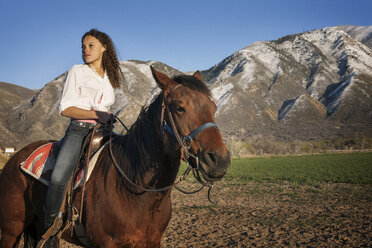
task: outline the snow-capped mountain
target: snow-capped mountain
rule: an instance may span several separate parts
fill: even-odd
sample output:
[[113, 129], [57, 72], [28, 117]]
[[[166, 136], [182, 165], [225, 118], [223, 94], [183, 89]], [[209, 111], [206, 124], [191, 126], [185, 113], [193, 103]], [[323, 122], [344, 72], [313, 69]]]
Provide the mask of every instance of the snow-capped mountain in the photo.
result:
[[[202, 72], [204, 80], [211, 89], [218, 107], [215, 119], [225, 138], [235, 136], [244, 140], [257, 135], [274, 137], [279, 140], [292, 141], [296, 140], [325, 139], [339, 137], [352, 137], [363, 135], [372, 136], [372, 52], [371, 47], [372, 27], [340, 26], [342, 27], [331, 27], [293, 35], [289, 35], [274, 41], [256, 42], [236, 52], [208, 70]], [[38, 139], [58, 139], [62, 137], [68, 120], [59, 115], [57, 109], [65, 74], [62, 74], [39, 91], [31, 98], [16, 106], [5, 116], [1, 126], [12, 138], [0, 140], [0, 144], [19, 147]], [[112, 109], [128, 126], [135, 121], [142, 107], [150, 102], [154, 95], [159, 92], [150, 71], [150, 64], [171, 76], [181, 72], [159, 62], [123, 61], [121, 65], [125, 76], [121, 89], [116, 90], [116, 101]]]
[[[244, 136], [262, 133], [271, 133], [277, 136], [279, 132], [285, 139], [302, 138], [309, 135], [292, 131], [301, 128], [317, 138], [334, 135], [334, 127], [339, 136], [343, 131], [352, 132], [359, 130], [364, 124], [365, 130], [371, 132], [372, 118], [372, 50], [361, 41], [369, 41], [372, 34], [372, 26], [363, 28], [348, 28], [350, 35], [340, 27], [331, 27], [299, 34], [286, 36], [274, 41], [256, 42], [238, 51], [215, 66], [203, 73], [214, 93], [219, 107], [216, 119], [233, 134], [238, 130], [242, 130]], [[354, 130], [346, 129], [350, 126], [360, 126]], [[357, 37], [361, 42], [352, 37]], [[364, 31], [360, 35], [359, 30]]]

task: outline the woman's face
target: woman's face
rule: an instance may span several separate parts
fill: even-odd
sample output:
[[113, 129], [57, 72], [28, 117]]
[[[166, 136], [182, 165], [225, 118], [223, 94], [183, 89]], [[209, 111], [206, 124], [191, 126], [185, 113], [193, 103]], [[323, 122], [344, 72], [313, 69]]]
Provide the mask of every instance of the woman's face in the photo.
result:
[[92, 36], [88, 35], [83, 39], [82, 46], [82, 52], [85, 63], [89, 64], [96, 63], [100, 63], [101, 66], [103, 53], [105, 51], [105, 47], [101, 44], [99, 40]]

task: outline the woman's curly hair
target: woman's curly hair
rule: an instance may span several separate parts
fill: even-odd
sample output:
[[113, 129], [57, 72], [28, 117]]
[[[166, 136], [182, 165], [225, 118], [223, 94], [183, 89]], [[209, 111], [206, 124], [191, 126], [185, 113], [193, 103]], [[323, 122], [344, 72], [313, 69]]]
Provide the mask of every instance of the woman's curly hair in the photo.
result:
[[120, 67], [120, 64], [118, 60], [116, 50], [114, 46], [114, 44], [111, 39], [107, 34], [96, 29], [91, 29], [91, 30], [85, 33], [82, 37], [82, 43], [86, 36], [92, 36], [99, 40], [100, 42], [106, 49], [103, 54], [102, 61], [102, 66], [103, 68], [106, 72], [108, 76], [110, 82], [113, 88], [120, 88], [120, 81], [124, 79], [124, 76], [122, 71]]

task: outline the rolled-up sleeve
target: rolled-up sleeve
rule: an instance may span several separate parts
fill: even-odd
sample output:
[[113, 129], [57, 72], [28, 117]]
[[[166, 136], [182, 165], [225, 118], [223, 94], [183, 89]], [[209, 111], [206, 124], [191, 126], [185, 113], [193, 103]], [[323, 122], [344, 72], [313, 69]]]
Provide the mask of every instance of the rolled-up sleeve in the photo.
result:
[[76, 68], [72, 67], [68, 72], [66, 78], [63, 89], [62, 94], [62, 95], [59, 107], [59, 113], [60, 113], [67, 108], [73, 106], [75, 106], [75, 102], [79, 95], [78, 74], [78, 70], [77, 72]]

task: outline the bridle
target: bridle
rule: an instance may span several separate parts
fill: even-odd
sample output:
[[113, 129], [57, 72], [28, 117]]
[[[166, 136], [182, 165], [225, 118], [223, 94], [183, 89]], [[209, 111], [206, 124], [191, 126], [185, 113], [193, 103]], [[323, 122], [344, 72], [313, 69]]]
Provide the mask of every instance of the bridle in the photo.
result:
[[[199, 157], [190, 151], [193, 140], [199, 133], [205, 129], [210, 127], [214, 127], [218, 128], [216, 124], [212, 122], [208, 122], [203, 124], [197, 128], [192, 131], [186, 136], [180, 135], [175, 124], [172, 114], [167, 105], [166, 106], [163, 99], [161, 114], [161, 125], [160, 129], [163, 137], [165, 131], [172, 135], [174, 137], [181, 148], [181, 158], [188, 166], [184, 174], [188, 175], [189, 172], [192, 171], [194, 176], [197, 180], [202, 186], [201, 188], [197, 190], [192, 192], [188, 192], [184, 191], [177, 187], [175, 188], [184, 193], [195, 193], [201, 190], [205, 186], [212, 187], [213, 184], [209, 183], [202, 179], [200, 175], [199, 161]], [[170, 126], [165, 122], [164, 115], [166, 111], [170, 124]]]
[[[210, 183], [202, 179], [200, 175], [199, 160], [198, 156], [191, 153], [190, 150], [194, 137], [207, 128], [214, 127], [218, 128], [215, 123], [209, 122], [203, 124], [194, 130], [190, 132], [190, 134], [186, 136], [181, 136], [178, 131], [175, 124], [173, 119], [172, 114], [165, 102], [164, 97], [161, 108], [160, 119], [160, 127], [162, 138], [163, 140], [165, 131], [172, 135], [177, 141], [181, 148], [181, 159], [186, 162], [188, 166], [184, 173], [180, 177], [176, 182], [170, 185], [160, 188], [155, 189], [151, 189], [145, 188], [135, 183], [126, 175], [117, 162], [115, 157], [112, 151], [112, 132], [110, 132], [109, 147], [110, 154], [113, 162], [116, 168], [123, 177], [132, 185], [141, 190], [145, 192], [159, 192], [168, 190], [174, 187], [183, 193], [188, 194], [192, 194], [198, 192], [206, 186], [209, 187], [208, 193], [208, 197], [210, 201], [210, 191], [213, 187], [213, 183]], [[191, 192], [184, 191], [176, 186], [178, 184], [186, 178], [191, 170], [198, 182], [202, 185], [201, 188]], [[128, 129], [122, 121], [116, 116], [113, 117], [120, 122], [127, 131]], [[164, 116], [166, 111], [171, 127], [166, 122]], [[113, 120], [111, 120], [111, 130], [113, 126]], [[193, 158], [194, 163], [190, 162]]]

